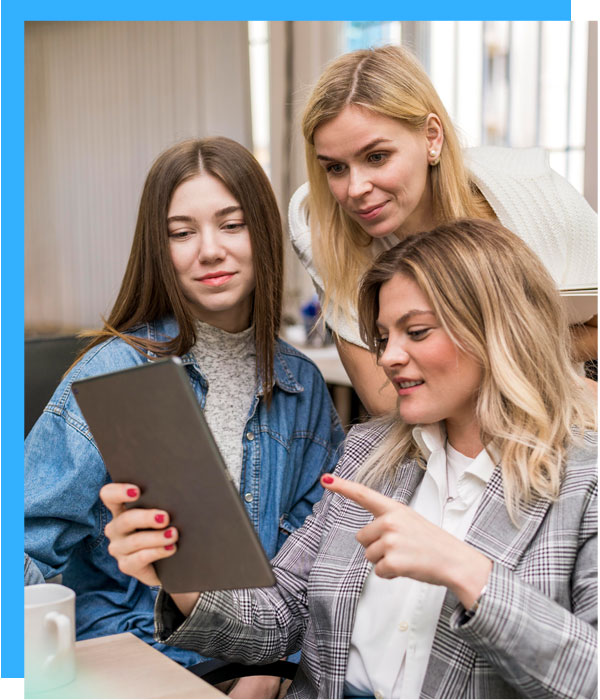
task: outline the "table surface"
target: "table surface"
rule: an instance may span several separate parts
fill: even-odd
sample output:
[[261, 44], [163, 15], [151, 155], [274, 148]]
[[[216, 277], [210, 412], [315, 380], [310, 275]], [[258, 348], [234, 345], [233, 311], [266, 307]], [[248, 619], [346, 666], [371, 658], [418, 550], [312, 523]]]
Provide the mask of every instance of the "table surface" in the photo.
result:
[[142, 698], [146, 699], [161, 698], [225, 698], [224, 694], [129, 632], [76, 642], [76, 653], [77, 675], [74, 681], [67, 685], [35, 696], [41, 698]]
[[335, 345], [330, 345], [323, 347], [313, 347], [298, 343], [292, 343], [295, 347], [310, 358], [318, 367], [327, 383], [342, 386], [351, 387], [352, 385], [340, 359]]

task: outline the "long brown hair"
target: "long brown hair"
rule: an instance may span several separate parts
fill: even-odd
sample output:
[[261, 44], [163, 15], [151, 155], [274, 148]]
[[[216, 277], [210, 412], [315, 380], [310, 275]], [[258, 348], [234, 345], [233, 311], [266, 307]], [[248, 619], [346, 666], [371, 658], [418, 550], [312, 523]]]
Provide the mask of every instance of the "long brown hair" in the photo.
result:
[[[167, 215], [173, 193], [180, 184], [202, 173], [206, 173], [220, 180], [241, 205], [250, 236], [256, 284], [253, 302], [252, 322], [254, 326], [257, 360], [257, 370], [265, 397], [270, 400], [273, 381], [274, 348], [281, 317], [283, 274], [283, 237], [281, 219], [274, 193], [266, 175], [252, 154], [237, 142], [224, 137], [186, 140], [164, 151], [152, 165], [143, 188], [133, 242], [127, 266], [116, 301], [102, 329], [81, 334], [93, 339], [81, 354], [108, 338], [118, 336], [144, 354], [153, 353], [160, 357], [186, 354], [196, 342], [194, 319], [177, 280], [169, 249]], [[124, 334], [137, 326], [173, 314], [180, 332], [175, 338], [156, 341]]]
[[[566, 312], [553, 279], [537, 256], [519, 237], [497, 223], [483, 220], [459, 220], [407, 238], [379, 256], [362, 279], [358, 305], [361, 335], [370, 350], [378, 354], [379, 293], [383, 284], [398, 274], [410, 277], [426, 295], [440, 323], [457, 346], [477, 360], [483, 369], [476, 408], [482, 444], [496, 447], [500, 453], [507, 508], [514, 515], [520, 502], [526, 502], [539, 495], [551, 499], [557, 497], [568, 446], [586, 429], [596, 430], [595, 406], [581, 378], [575, 372], [570, 354], [571, 342]], [[392, 476], [403, 458], [418, 456], [418, 448], [412, 437], [412, 428], [393, 415], [381, 420], [391, 428], [380, 447], [366, 462], [360, 477], [370, 484]]]

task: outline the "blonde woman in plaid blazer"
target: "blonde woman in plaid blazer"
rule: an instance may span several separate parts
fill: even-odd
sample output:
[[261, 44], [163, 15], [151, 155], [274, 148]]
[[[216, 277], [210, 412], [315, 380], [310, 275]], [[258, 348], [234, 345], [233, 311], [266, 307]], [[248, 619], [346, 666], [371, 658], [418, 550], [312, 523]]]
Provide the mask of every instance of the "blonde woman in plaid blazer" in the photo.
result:
[[[553, 283], [539, 260], [517, 237], [499, 225], [481, 221], [460, 221], [411, 237], [378, 258], [362, 282], [358, 303], [363, 338], [376, 352], [399, 397], [396, 414], [352, 429], [335, 475], [322, 477], [329, 491], [273, 561], [278, 584], [271, 589], [170, 595], [161, 590], [156, 604], [156, 639], [214, 656], [249, 663], [267, 663], [302, 648], [301, 665], [289, 692], [289, 697], [324, 698], [353, 697], [358, 677], [363, 697], [378, 693], [376, 685], [367, 693], [373, 659], [361, 670], [356, 658], [369, 658], [362, 619], [393, 627], [399, 622], [392, 613], [403, 600], [391, 600], [388, 624], [385, 598], [373, 595], [383, 579], [411, 595], [411, 583], [441, 593], [424, 662], [405, 649], [394, 662], [395, 647], [373, 640], [377, 653], [393, 661], [390, 697], [498, 698], [503, 697], [597, 697], [597, 447], [594, 409], [570, 362], [566, 319]], [[121, 569], [151, 585], [159, 583], [152, 562], [171, 554], [151, 510], [124, 510], [128, 485], [111, 484], [100, 494], [115, 518], [105, 530]], [[424, 496], [427, 483], [445, 461], [445, 496], [453, 487], [447, 464], [456, 462], [451, 449], [476, 463], [489, 463], [489, 471], [469, 514], [454, 531], [444, 520], [448, 502], [432, 505]], [[437, 432], [447, 438], [445, 447], [430, 453], [423, 437]], [[414, 695], [405, 694], [413, 663], [422, 666]], [[426, 629], [415, 636], [420, 645], [428, 633]]]

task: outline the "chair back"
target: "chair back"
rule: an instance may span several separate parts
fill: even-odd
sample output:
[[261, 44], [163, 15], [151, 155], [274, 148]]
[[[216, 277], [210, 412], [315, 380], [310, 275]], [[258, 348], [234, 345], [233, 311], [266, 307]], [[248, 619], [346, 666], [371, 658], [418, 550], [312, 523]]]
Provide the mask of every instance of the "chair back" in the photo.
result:
[[26, 437], [48, 402], [59, 383], [64, 373], [69, 367], [79, 352], [89, 341], [73, 335], [29, 338], [25, 340], [24, 372], [25, 376], [25, 393], [24, 397], [25, 411], [24, 431]]

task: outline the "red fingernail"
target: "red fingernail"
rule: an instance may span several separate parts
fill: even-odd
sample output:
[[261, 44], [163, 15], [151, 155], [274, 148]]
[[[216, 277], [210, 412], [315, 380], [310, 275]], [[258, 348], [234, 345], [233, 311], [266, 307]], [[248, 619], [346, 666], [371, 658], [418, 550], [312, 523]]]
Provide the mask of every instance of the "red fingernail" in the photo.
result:
[[170, 550], [169, 551], [174, 549], [174, 544], [168, 544], [170, 545], [166, 545], [165, 548], [166, 550]]
[[321, 479], [322, 483], [327, 484], [331, 484], [334, 482], [334, 478], [331, 475], [327, 474], [325, 475], [323, 475]]
[[155, 514], [154, 518], [157, 523], [163, 523], [165, 519], [165, 518], [164, 514]]
[[138, 493], [137, 489], [133, 488], [129, 488], [126, 493], [128, 497], [134, 497], [138, 495]]
[[167, 529], [164, 533], [164, 537], [167, 538], [171, 538], [173, 533], [171, 529]]

